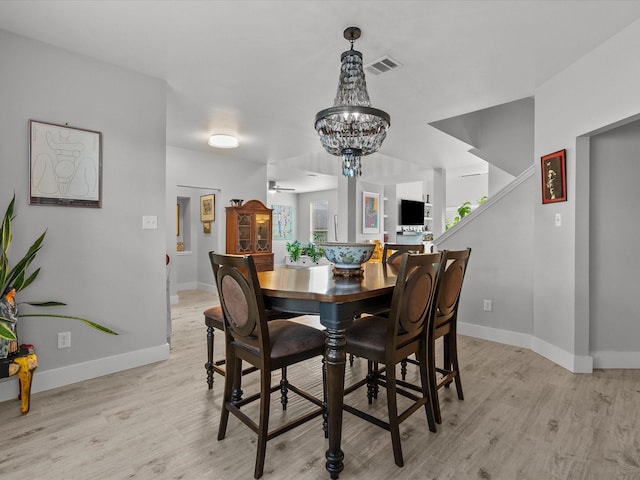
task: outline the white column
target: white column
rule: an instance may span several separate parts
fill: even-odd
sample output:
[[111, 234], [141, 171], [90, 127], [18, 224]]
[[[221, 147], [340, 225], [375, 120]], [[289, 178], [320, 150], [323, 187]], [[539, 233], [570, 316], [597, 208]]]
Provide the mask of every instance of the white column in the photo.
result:
[[430, 201], [433, 205], [432, 210], [433, 224], [432, 229], [435, 239], [445, 231], [446, 217], [446, 170], [439, 168], [433, 170], [433, 178], [432, 183], [433, 189], [430, 197]]

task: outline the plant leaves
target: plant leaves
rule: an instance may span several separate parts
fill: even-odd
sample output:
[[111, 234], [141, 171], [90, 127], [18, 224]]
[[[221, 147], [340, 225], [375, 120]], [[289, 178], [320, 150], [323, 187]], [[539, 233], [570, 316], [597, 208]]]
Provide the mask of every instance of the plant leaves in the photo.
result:
[[[25, 255], [10, 271], [5, 282], [2, 286], [3, 290], [8, 286], [12, 286], [13, 282], [20, 279], [30, 264], [35, 258], [41, 247], [46, 234], [46, 230], [31, 246]], [[22, 289], [16, 287], [16, 291], [18, 292]], [[22, 288], [24, 288], [24, 284], [22, 284]]]
[[44, 302], [20, 302], [22, 303], [33, 306], [40, 307], [61, 306], [66, 306], [66, 303], [55, 301], [46, 301]]
[[66, 315], [54, 314], [20, 314], [20, 318], [27, 317], [44, 317], [63, 318], [81, 321], [82, 322], [95, 329], [112, 335], [118, 335], [120, 334], [102, 325], [80, 317]]
[[16, 340], [17, 338], [13, 331], [6, 326], [4, 322], [0, 321], [0, 338], [2, 338], [8, 340]]
[[38, 275], [40, 271], [40, 268], [39, 268], [31, 274], [23, 283], [21, 286], [21, 290], [25, 289], [28, 286], [35, 280]]

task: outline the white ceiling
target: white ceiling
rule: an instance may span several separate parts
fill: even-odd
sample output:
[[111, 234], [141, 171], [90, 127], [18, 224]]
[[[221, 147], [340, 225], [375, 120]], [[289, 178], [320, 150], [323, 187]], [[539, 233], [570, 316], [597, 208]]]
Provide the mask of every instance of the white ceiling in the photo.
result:
[[[193, 150], [214, 151], [232, 161], [240, 159], [269, 164], [269, 175], [279, 186], [296, 188], [298, 192], [332, 187], [339, 172], [339, 159], [324, 153], [313, 127], [314, 116], [319, 110], [331, 106], [336, 92], [341, 52], [350, 46], [341, 33], [351, 24], [363, 30], [355, 48], [363, 52], [365, 64], [388, 54], [404, 66], [381, 76], [366, 74], [372, 105], [391, 114], [391, 128], [380, 152], [365, 158], [363, 180], [382, 184], [415, 180], [422, 170], [435, 167], [486, 171], [486, 164], [467, 152], [470, 147], [429, 126], [428, 123], [534, 95], [535, 88], [640, 17], [640, 1], [480, 1], [243, 1], [56, 1], [4, 0], [0, 2], [0, 28], [165, 80], [169, 84], [167, 130], [167, 144]], [[237, 150], [213, 150], [206, 142], [212, 132], [238, 133], [241, 145]]]

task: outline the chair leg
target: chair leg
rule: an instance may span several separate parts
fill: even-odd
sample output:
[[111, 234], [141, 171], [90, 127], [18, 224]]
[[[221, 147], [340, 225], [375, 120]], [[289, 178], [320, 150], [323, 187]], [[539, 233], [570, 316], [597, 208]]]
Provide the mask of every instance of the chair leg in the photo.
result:
[[[452, 366], [451, 349], [449, 333], [443, 337], [443, 369], [447, 371], [452, 371]], [[451, 381], [451, 379], [444, 384], [444, 388], [449, 388]]]
[[225, 376], [225, 384], [223, 396], [223, 402], [219, 426], [217, 439], [221, 440], [225, 438], [227, 425], [228, 423], [229, 411], [227, 405], [228, 402], [233, 402], [233, 395], [235, 390], [240, 388], [241, 376], [241, 359], [235, 359], [228, 364], [227, 372]]
[[450, 357], [452, 368], [455, 372], [455, 382], [457, 394], [459, 400], [464, 400], [460, 374], [460, 370], [458, 358], [457, 339], [457, 335], [452, 332], [450, 340]]
[[353, 367], [354, 361], [354, 356], [353, 354], [349, 354], [349, 366], [352, 367]]
[[281, 380], [280, 384], [281, 398], [282, 410], [286, 412], [288, 401], [288, 386], [289, 384], [287, 378], [287, 367], [282, 367], [281, 372]]
[[368, 404], [371, 405], [374, 398], [377, 398], [376, 390], [377, 386], [376, 375], [374, 372], [373, 361], [367, 360], [368, 369], [367, 378], [367, 396]]
[[435, 356], [435, 341], [430, 337], [427, 349], [427, 378], [435, 421], [440, 425], [442, 422], [439, 401], [437, 383], [437, 374]]
[[421, 386], [422, 388], [422, 393], [426, 400], [425, 403], [425, 408], [429, 429], [430, 431], [435, 433], [437, 430], [434, 411], [433, 408], [433, 403], [431, 391], [428, 378], [427, 355], [423, 353], [424, 354], [417, 354], [419, 365]]
[[213, 356], [214, 336], [213, 327], [209, 326], [207, 328], [207, 353], [208, 351], [207, 361], [205, 367], [207, 373], [207, 377], [208, 389], [212, 389], [213, 385]]
[[257, 479], [261, 478], [263, 474], [266, 451], [266, 447], [268, 436], [270, 400], [271, 380], [271, 372], [263, 368], [260, 372], [261, 379], [260, 402], [260, 410], [258, 435], [256, 461], [255, 465], [254, 478]]
[[386, 369], [387, 393], [387, 398], [389, 421], [389, 428], [391, 435], [394, 457], [396, 465], [400, 467], [404, 466], [401, 444], [397, 404], [396, 380], [395, 371], [395, 366]]
[[407, 360], [406, 358], [401, 361], [401, 377], [403, 381], [406, 380], [407, 368]]

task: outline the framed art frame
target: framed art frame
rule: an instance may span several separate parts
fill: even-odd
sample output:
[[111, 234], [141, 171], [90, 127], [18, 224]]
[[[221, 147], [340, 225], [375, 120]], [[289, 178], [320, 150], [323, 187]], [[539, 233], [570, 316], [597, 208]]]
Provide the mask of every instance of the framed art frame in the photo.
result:
[[100, 132], [62, 125], [29, 120], [30, 139], [29, 144], [29, 153], [30, 205], [48, 205], [71, 206], [100, 208], [102, 199], [101, 183], [102, 179], [102, 141]]
[[566, 152], [564, 149], [541, 157], [542, 202], [544, 204], [565, 201], [567, 201], [566, 182]]
[[180, 203], [176, 204], [176, 236], [180, 236]]
[[379, 193], [363, 192], [363, 204], [362, 208], [363, 224], [363, 234], [379, 233], [380, 229], [380, 212]]
[[208, 194], [200, 196], [200, 222], [210, 222], [215, 220], [215, 194]]
[[273, 212], [272, 217], [273, 217], [272, 228], [272, 240], [293, 240], [294, 222], [294, 210], [292, 206], [282, 205], [272, 205]]

